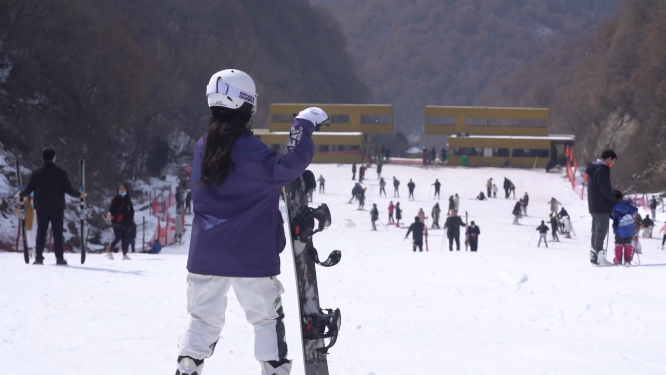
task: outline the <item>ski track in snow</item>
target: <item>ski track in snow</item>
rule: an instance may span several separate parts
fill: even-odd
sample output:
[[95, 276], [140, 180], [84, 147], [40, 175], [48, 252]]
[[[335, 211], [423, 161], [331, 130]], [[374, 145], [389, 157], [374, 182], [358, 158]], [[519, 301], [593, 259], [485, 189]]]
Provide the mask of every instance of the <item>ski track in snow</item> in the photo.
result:
[[[330, 374], [648, 374], [666, 374], [664, 349], [666, 297], [659, 289], [666, 279], [666, 252], [657, 249], [657, 240], [643, 240], [642, 267], [594, 268], [589, 263], [590, 220], [586, 204], [573, 193], [568, 182], [559, 175], [530, 170], [448, 168], [429, 170], [406, 166], [385, 165], [383, 175], [389, 184], [394, 175], [401, 181], [401, 193], [406, 197], [409, 178], [415, 180], [417, 201], [377, 197], [375, 168], [368, 170], [367, 211], [356, 211], [358, 204], [348, 204], [352, 187], [350, 166], [312, 165], [311, 171], [326, 178], [326, 195], [315, 193], [313, 206], [327, 202], [334, 222], [330, 228], [314, 236], [314, 244], [322, 255], [339, 248], [343, 252], [342, 262], [333, 268], [317, 268], [321, 306], [341, 309], [343, 320], [338, 342], [329, 353]], [[70, 267], [55, 267], [52, 253], [46, 254], [45, 266], [26, 266], [19, 253], [0, 253], [0, 363], [4, 374], [150, 374], [175, 373], [178, 339], [186, 327], [186, 266], [188, 244], [167, 248], [159, 255], [130, 254], [132, 261], [111, 260], [90, 253], [85, 265], [78, 264], [78, 255], [66, 254]], [[429, 217], [434, 201], [426, 197], [436, 177], [443, 183], [440, 204], [446, 210], [448, 196], [459, 193], [461, 208], [480, 226], [479, 253], [449, 251], [441, 230], [429, 229], [430, 252], [413, 253], [410, 241], [402, 241], [407, 229], [378, 225], [378, 232], [371, 232], [369, 208], [377, 202], [381, 220], [386, 224], [388, 201], [400, 201], [405, 225], [411, 223], [420, 207]], [[213, 357], [207, 360], [204, 374], [260, 374], [253, 353], [253, 333], [233, 292], [230, 292], [225, 326]], [[293, 375], [303, 373], [292, 256], [289, 245], [282, 254], [282, 282], [287, 292], [283, 296], [290, 356], [294, 361]], [[556, 197], [570, 213], [577, 237], [537, 249], [535, 227], [548, 216], [550, 197]], [[505, 175], [515, 183], [518, 195], [530, 192], [529, 215], [517, 226], [511, 225], [514, 200], [495, 199], [485, 202], [469, 200], [485, 189], [486, 178], [492, 177], [499, 188]], [[666, 219], [661, 212], [656, 219]]]

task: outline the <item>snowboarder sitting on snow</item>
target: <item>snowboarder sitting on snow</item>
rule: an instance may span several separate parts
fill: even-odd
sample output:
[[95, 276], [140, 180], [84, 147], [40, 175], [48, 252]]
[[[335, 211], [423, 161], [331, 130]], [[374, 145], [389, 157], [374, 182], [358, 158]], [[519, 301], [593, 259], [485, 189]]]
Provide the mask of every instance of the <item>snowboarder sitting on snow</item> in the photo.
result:
[[[180, 338], [178, 346], [178, 374], [201, 374], [205, 359], [211, 356], [215, 348], [226, 346], [220, 336], [224, 324], [228, 292], [232, 287], [248, 322], [254, 327], [254, 356], [260, 363], [262, 374], [289, 374], [292, 366], [285, 341], [284, 313], [281, 295], [285, 291], [277, 277], [280, 273], [280, 254], [285, 247], [286, 241], [282, 217], [278, 207], [282, 187], [302, 175], [313, 158], [314, 150], [312, 135], [314, 128], [328, 124], [328, 116], [323, 110], [313, 107], [301, 111], [293, 120], [290, 134], [298, 134], [290, 138], [286, 152], [282, 155], [272, 150], [251, 134], [250, 123], [256, 108], [256, 86], [251, 77], [242, 71], [229, 69], [213, 74], [207, 86], [207, 100], [211, 111], [207, 132], [198, 141], [194, 151], [192, 174], [193, 203], [196, 214], [192, 224], [192, 233], [187, 266], [188, 271], [187, 306], [189, 317], [187, 330]], [[256, 230], [256, 222], [266, 222], [260, 236]]]
[[478, 200], [482, 200], [480, 201], [487, 200], [483, 192], [479, 192], [481, 193], [475, 198]]
[[410, 200], [414, 200], [414, 193], [415, 185], [411, 178], [410, 180], [407, 186], [408, 186], [409, 192], [409, 198]]
[[439, 206], [439, 203], [436, 203], [432, 210], [431, 215], [432, 215], [433, 223], [431, 228], [435, 228], [440, 229], [439, 220], [441, 210]]
[[[612, 226], [615, 237], [615, 256], [613, 264], [618, 265], [626, 264], [627, 266], [631, 261], [633, 256], [634, 250], [632, 242], [636, 234], [635, 229], [634, 216], [638, 211], [637, 207], [631, 199], [624, 200], [622, 192], [616, 189], [613, 193], [618, 202], [613, 208], [611, 216], [613, 222]], [[624, 256], [624, 264], [623, 262], [623, 254]]]
[[547, 233], [549, 229], [545, 224], [545, 221], [542, 220], [540, 226], [536, 228], [537, 232], [538, 230], [540, 234], [538, 245], [539, 248], [542, 241], [545, 243], [546, 248], [548, 248], [547, 239]]
[[425, 229], [424, 223], [421, 222], [418, 216], [415, 219], [414, 223], [411, 224], [407, 233], [404, 239], [407, 239], [410, 233], [413, 233], [413, 250], [415, 253], [418, 246], [420, 252], [424, 251], [423, 250], [423, 243], [424, 227]]
[[646, 215], [646, 216], [642, 223], [643, 233], [643, 238], [652, 238], [652, 233], [654, 225], [654, 221], [652, 219], [651, 220], [649, 215]]
[[141, 252], [143, 253], [156, 254], [160, 253], [162, 246], [159, 240], [160, 239], [155, 239], [155, 240], [148, 243], [148, 246], [150, 248], [143, 251]]
[[476, 226], [474, 221], [471, 221], [470, 225], [467, 232], [468, 236], [468, 241], [470, 246], [470, 250], [474, 252], [476, 252], [478, 248], [478, 237], [480, 234], [480, 227]]
[[352, 190], [352, 197], [348, 203], [351, 204], [354, 199], [358, 199], [359, 197], [359, 196], [363, 190], [363, 187], [359, 184], [361, 183], [355, 183], [355, 185]]
[[458, 215], [457, 217], [457, 211], [454, 209], [450, 211], [450, 215], [447, 219], [443, 228], [447, 229], [447, 236], [449, 240], [449, 247], [450, 251], [453, 251], [453, 242], [456, 242], [457, 251], [461, 250], [460, 249], [460, 227], [465, 227], [466, 225]]
[[373, 204], [373, 207], [370, 212], [372, 225], [373, 229], [371, 230], [376, 231], [376, 229], [377, 231], [375, 222], [378, 220], [378, 210], [376, 204]]

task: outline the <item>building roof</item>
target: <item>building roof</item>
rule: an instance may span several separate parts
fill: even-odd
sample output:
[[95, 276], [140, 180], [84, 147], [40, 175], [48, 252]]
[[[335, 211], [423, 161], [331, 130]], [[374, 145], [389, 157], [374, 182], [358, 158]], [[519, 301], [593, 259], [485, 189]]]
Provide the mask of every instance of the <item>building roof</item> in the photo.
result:
[[537, 136], [509, 136], [495, 135], [497, 136], [489, 135], [475, 135], [463, 136], [451, 135], [450, 138], [468, 139], [505, 139], [528, 140], [541, 140], [564, 141], [571, 141], [575, 140], [575, 135], [559, 135]]
[[[365, 133], [359, 132], [314, 132], [312, 136], [361, 136]], [[291, 132], [283, 131], [278, 131], [274, 132], [267, 129], [261, 128], [263, 129], [253, 129], [253, 132], [258, 135], [289, 135]]]

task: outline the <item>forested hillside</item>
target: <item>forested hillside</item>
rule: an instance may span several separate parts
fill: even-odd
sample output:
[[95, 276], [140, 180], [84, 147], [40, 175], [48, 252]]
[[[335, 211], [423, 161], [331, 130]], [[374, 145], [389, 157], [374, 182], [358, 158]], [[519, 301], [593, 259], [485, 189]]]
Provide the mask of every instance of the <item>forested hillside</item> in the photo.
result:
[[[573, 36], [592, 34], [600, 23], [611, 18], [621, 4], [621, 0], [373, 0], [365, 1], [345, 0], [310, 0], [331, 8], [339, 18], [349, 42], [349, 50], [359, 66], [359, 75], [373, 91], [377, 102], [395, 104], [397, 127], [417, 133], [422, 128], [423, 106], [428, 105], [473, 105], [488, 86], [508, 75], [519, 70], [527, 63], [547, 52], [555, 50]], [[497, 99], [501, 101], [502, 93], [498, 93]]]
[[95, 1], [73, 0], [4, 0], [0, 5], [0, 141], [8, 149], [22, 155], [28, 167], [39, 163], [41, 148], [52, 145], [59, 153], [59, 162], [73, 172], [79, 158], [86, 157], [93, 194], [95, 188], [112, 187], [119, 181], [157, 173], [173, 149], [167, 145], [181, 131], [197, 139], [205, 128], [208, 111], [205, 99], [205, 87], [210, 76], [218, 70], [233, 67], [249, 72], [258, 84], [259, 110], [253, 121], [255, 127], [266, 126], [267, 105], [272, 102], [369, 102], [371, 92], [357, 79], [345, 49], [345, 40], [334, 16], [327, 9], [312, 6], [305, 0], [270, 1], [266, 0], [226, 0], [210, 2], [102, 0]]
[[575, 133], [578, 138], [579, 160], [584, 161], [594, 159], [599, 152], [608, 147], [616, 149], [621, 160], [613, 169], [614, 183], [624, 187], [634, 187], [644, 190], [662, 191], [666, 181], [666, 3], [662, 0], [628, 0], [613, 20], [601, 26], [594, 37], [575, 38], [557, 50], [544, 55], [518, 72], [494, 83], [482, 95], [478, 103], [484, 105], [496, 104], [551, 107], [552, 125], [558, 129]]

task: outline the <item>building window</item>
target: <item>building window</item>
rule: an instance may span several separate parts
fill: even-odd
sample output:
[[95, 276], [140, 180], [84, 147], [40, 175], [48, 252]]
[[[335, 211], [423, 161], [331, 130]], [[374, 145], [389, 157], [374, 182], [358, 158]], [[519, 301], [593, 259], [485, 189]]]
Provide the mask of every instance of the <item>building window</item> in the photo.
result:
[[338, 114], [336, 115], [331, 115], [331, 122], [334, 123], [349, 123], [349, 115], [342, 115]]
[[345, 151], [347, 150], [347, 146], [343, 145], [338, 145], [337, 147], [337, 151]]
[[392, 116], [388, 115], [361, 115], [361, 123], [366, 124], [388, 124], [392, 123]]
[[319, 145], [318, 153], [319, 152], [329, 152], [329, 145]]
[[549, 156], [549, 150], [545, 149], [531, 149], [530, 152], [530, 157], [535, 157], [548, 158]]
[[451, 149], [453, 156], [482, 156], [482, 149], [478, 148], [456, 147], [458, 148], [453, 148]]
[[271, 118], [271, 121], [275, 123], [292, 123], [293, 121], [294, 116], [289, 114], [273, 114]]
[[486, 119], [482, 117], [467, 117], [466, 120], [466, 126], [486, 126]]
[[510, 153], [510, 150], [507, 148], [497, 148], [493, 149], [493, 156], [502, 157], [509, 157]]
[[435, 125], [454, 126], [455, 124], [455, 118], [453, 117], [428, 117], [427, 120], [428, 125]]
[[358, 145], [350, 145], [349, 147], [348, 145], [348, 150], [351, 151], [356, 151], [360, 150], [360, 146]]
[[518, 126], [521, 127], [542, 128], [543, 128], [547, 127], [547, 121], [544, 119], [519, 119], [518, 122]]
[[279, 152], [281, 151], [281, 147], [283, 147], [279, 144], [271, 144], [271, 146], [270, 146], [273, 151]]
[[547, 158], [549, 155], [549, 150], [545, 149], [513, 149], [512, 156], [515, 157], [540, 157]]
[[505, 127], [515, 127], [516, 125], [516, 121], [515, 119], [495, 118], [489, 118], [488, 121], [488, 126]]

